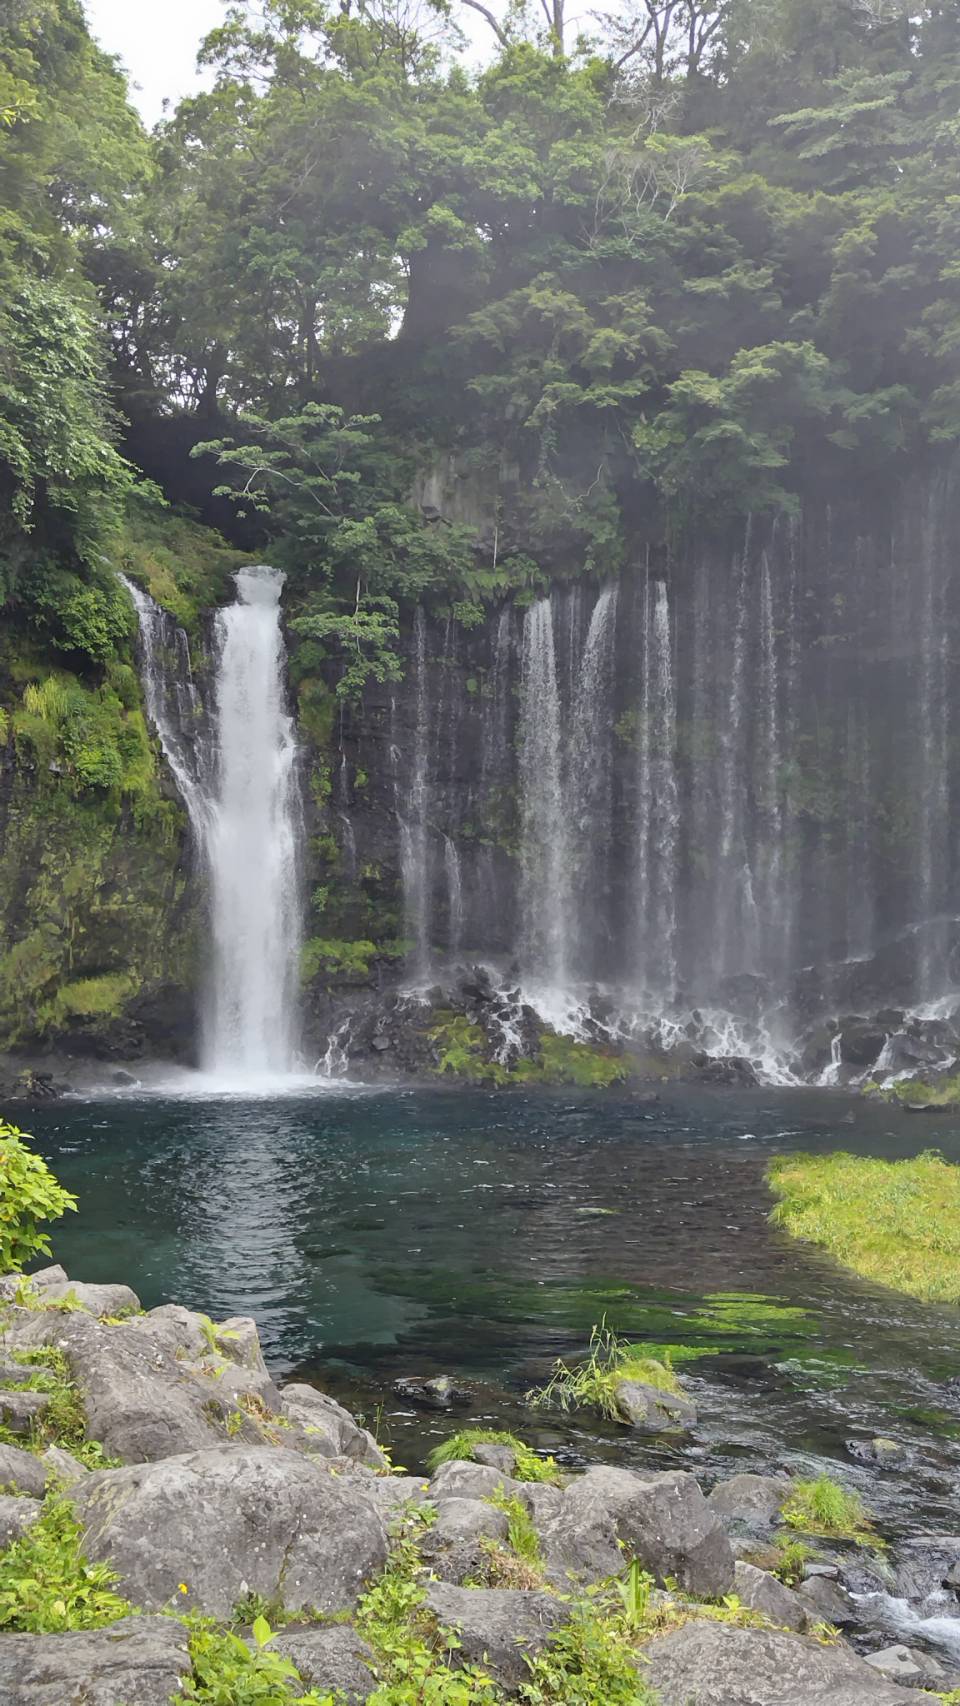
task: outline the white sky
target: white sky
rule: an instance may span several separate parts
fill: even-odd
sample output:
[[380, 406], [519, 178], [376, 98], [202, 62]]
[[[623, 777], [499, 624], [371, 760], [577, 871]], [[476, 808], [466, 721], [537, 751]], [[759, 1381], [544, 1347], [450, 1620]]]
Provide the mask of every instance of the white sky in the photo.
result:
[[199, 86], [194, 62], [200, 41], [224, 16], [223, 0], [83, 0], [91, 31], [105, 50], [118, 56], [131, 78], [131, 98], [150, 127], [161, 117], [163, 99], [169, 98], [173, 104]]

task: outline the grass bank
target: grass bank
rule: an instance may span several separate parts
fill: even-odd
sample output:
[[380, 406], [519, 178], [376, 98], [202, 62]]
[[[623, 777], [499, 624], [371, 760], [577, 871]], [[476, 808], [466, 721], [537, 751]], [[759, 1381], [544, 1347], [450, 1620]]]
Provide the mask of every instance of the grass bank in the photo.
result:
[[778, 1159], [768, 1168], [767, 1181], [780, 1200], [771, 1218], [795, 1237], [828, 1250], [843, 1266], [864, 1277], [928, 1302], [953, 1303], [960, 1301], [960, 1168], [947, 1163], [938, 1153], [929, 1150], [910, 1160], [891, 1162], [859, 1157], [843, 1152], [823, 1156], [797, 1155]]

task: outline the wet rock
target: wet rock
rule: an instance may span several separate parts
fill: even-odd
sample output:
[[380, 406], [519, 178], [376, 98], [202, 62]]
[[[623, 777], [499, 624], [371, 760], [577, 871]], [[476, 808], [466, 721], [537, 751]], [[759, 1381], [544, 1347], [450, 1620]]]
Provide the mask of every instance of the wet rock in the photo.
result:
[[125, 1619], [97, 1631], [47, 1635], [5, 1634], [0, 1642], [0, 1697], [6, 1706], [118, 1706], [169, 1706], [170, 1701], [180, 1696], [181, 1684], [191, 1674], [186, 1628], [169, 1617], [136, 1617]]
[[868, 1441], [849, 1439], [845, 1442], [846, 1450], [855, 1460], [881, 1467], [901, 1461], [907, 1456], [907, 1448], [900, 1442], [882, 1436], [878, 1436]]
[[770, 1530], [778, 1521], [781, 1507], [790, 1490], [790, 1481], [784, 1477], [773, 1477], [744, 1473], [718, 1484], [707, 1497], [708, 1506], [721, 1520], [728, 1531], [743, 1533], [762, 1533]]
[[704, 1082], [731, 1086], [754, 1087], [759, 1083], [757, 1073], [752, 1063], [745, 1056], [708, 1057], [700, 1070], [700, 1076]]
[[428, 1584], [424, 1602], [441, 1627], [456, 1631], [461, 1645], [452, 1655], [454, 1665], [479, 1665], [506, 1689], [515, 1689], [530, 1676], [526, 1658], [534, 1658], [546, 1645], [552, 1633], [565, 1621], [569, 1611], [556, 1597], [534, 1591], [495, 1589], [465, 1589], [442, 1583]]
[[695, 1427], [698, 1414], [693, 1403], [684, 1397], [669, 1393], [640, 1382], [623, 1380], [618, 1383], [615, 1389], [616, 1402], [622, 1419], [637, 1431], [648, 1432], [680, 1431]]
[[110, 1073], [110, 1082], [117, 1087], [136, 1087], [140, 1084], [140, 1080], [136, 1076], [124, 1069], [119, 1068]]
[[447, 1410], [457, 1402], [463, 1402], [469, 1395], [446, 1374], [428, 1378], [408, 1377], [395, 1382], [393, 1389], [398, 1396], [421, 1407], [436, 1410]]
[[960, 1536], [920, 1535], [899, 1543], [894, 1554], [894, 1593], [922, 1607], [927, 1600], [937, 1595], [944, 1585], [954, 1585], [950, 1579], [954, 1571], [960, 1570]]
[[[388, 1552], [384, 1524], [372, 1505], [298, 1453], [271, 1447], [224, 1446], [89, 1475], [73, 1489], [72, 1498], [83, 1532], [83, 1548], [89, 1558], [109, 1564], [120, 1576], [119, 1593], [149, 1612], [173, 1603], [224, 1618], [247, 1592], [278, 1600], [290, 1610], [308, 1606], [330, 1614], [352, 1609], [368, 1578], [383, 1566]], [[179, 1583], [186, 1583], [189, 1594], [181, 1596]]]
[[776, 1626], [796, 1631], [804, 1629], [808, 1616], [807, 1609], [797, 1594], [788, 1588], [773, 1575], [739, 1559], [735, 1564], [734, 1591], [743, 1606], [765, 1615]]
[[10, 1445], [0, 1444], [0, 1490], [42, 1499], [46, 1489], [47, 1473], [41, 1461], [32, 1453]]
[[916, 1706], [916, 1697], [907, 1690], [883, 1679], [848, 1648], [825, 1646], [801, 1636], [695, 1620], [666, 1635], [655, 1638], [645, 1648], [644, 1678], [665, 1706], [773, 1706], [889, 1706]]
[[346, 1706], [363, 1706], [373, 1689], [374, 1681], [371, 1670], [374, 1660], [372, 1649], [349, 1626], [331, 1625], [312, 1628], [294, 1627], [282, 1631], [274, 1637], [271, 1648], [296, 1666], [305, 1688], [315, 1690], [321, 1695], [332, 1694]]
[[0, 1495], [0, 1552], [8, 1547], [24, 1533], [39, 1518], [41, 1508], [35, 1499], [28, 1497], [18, 1497], [14, 1495]]
[[798, 1598], [802, 1601], [812, 1621], [823, 1621], [840, 1628], [849, 1626], [858, 1621], [858, 1617], [855, 1602], [838, 1583], [822, 1576], [814, 1576], [804, 1580], [796, 1590]]
[[709, 1507], [692, 1475], [680, 1472], [653, 1474], [606, 1468], [588, 1469], [566, 1492], [560, 1514], [544, 1533], [545, 1552], [551, 1565], [580, 1553], [582, 1561], [573, 1569], [584, 1580], [597, 1580], [596, 1565], [609, 1564], [611, 1552], [623, 1548], [663, 1585], [669, 1577], [686, 1593], [717, 1598], [733, 1589], [734, 1561], [730, 1545], [717, 1516]]

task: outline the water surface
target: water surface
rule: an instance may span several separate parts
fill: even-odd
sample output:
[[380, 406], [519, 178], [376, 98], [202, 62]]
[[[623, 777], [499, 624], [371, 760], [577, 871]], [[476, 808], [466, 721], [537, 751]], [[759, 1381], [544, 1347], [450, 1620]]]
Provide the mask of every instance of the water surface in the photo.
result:
[[[573, 1093], [333, 1092], [242, 1100], [117, 1096], [44, 1108], [33, 1121], [40, 1148], [82, 1202], [55, 1238], [55, 1253], [75, 1278], [131, 1283], [147, 1307], [172, 1299], [221, 1317], [238, 1312], [256, 1316], [271, 1366], [315, 1380], [361, 1408], [411, 1468], [450, 1426], [468, 1420], [515, 1427], [574, 1461], [684, 1462], [707, 1477], [744, 1468], [816, 1469], [826, 1459], [869, 1498], [888, 1527], [954, 1529], [960, 1426], [960, 1310], [928, 1307], [860, 1281], [770, 1226], [764, 1167], [775, 1152], [839, 1148], [895, 1158], [934, 1144], [960, 1160], [960, 1129], [950, 1114], [913, 1115], [823, 1091], [705, 1091], [684, 1087], [649, 1105], [638, 1097]], [[689, 1440], [650, 1442], [582, 1414], [570, 1418], [527, 1411], [522, 1394], [547, 1376], [554, 1357], [578, 1354], [602, 1316], [620, 1334], [718, 1350], [689, 1365], [702, 1425]], [[391, 1395], [395, 1378], [443, 1371], [464, 1379], [472, 1397], [452, 1420], [416, 1412]], [[890, 1434], [911, 1448], [902, 1466], [883, 1471], [855, 1462], [846, 1443]]]

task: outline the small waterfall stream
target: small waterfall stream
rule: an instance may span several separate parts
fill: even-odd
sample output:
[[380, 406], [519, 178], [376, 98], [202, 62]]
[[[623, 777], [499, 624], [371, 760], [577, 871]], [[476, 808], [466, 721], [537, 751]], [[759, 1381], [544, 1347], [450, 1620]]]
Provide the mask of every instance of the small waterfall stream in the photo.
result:
[[146, 705], [187, 810], [208, 882], [212, 948], [201, 1022], [203, 1071], [231, 1088], [292, 1073], [297, 1063], [297, 997], [301, 920], [298, 862], [300, 808], [293, 723], [286, 710], [284, 684], [285, 653], [279, 606], [284, 576], [265, 566], [236, 573], [237, 602], [217, 612], [214, 690], [210, 716], [205, 713], [192, 678], [187, 637], [144, 591], [125, 581], [138, 614]]

